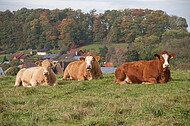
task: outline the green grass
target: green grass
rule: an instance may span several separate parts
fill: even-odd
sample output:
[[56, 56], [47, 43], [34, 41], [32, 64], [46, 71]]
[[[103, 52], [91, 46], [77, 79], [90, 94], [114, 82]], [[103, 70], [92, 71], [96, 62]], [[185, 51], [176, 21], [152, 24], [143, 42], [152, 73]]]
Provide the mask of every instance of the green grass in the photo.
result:
[[[78, 48], [78, 49], [82, 49], [83, 47], [87, 49], [85, 50], [89, 50], [96, 49], [94, 50], [99, 51], [99, 48], [103, 48], [104, 46], [104, 44], [100, 43], [96, 43], [94, 44], [86, 45]], [[126, 43], [116, 43], [112, 44], [106, 45], [108, 48], [112, 46], [114, 46], [116, 48], [127, 48], [128, 46], [128, 44]]]
[[[145, 85], [137, 84], [122, 85], [113, 83], [114, 79], [114, 74], [103, 74], [104, 78], [100, 80], [84, 81], [58, 81], [58, 85], [54, 87], [49, 87], [39, 86], [30, 88], [18, 87], [14, 87], [15, 77], [0, 77], [0, 125], [12, 125], [16, 126], [25, 125], [80, 125], [89, 126], [100, 125], [102, 126], [107, 125], [111, 126], [118, 125], [190, 125], [190, 71], [172, 71], [172, 76], [174, 81], [164, 84]], [[63, 76], [56, 76], [59, 79]]]
[[50, 50], [51, 53], [55, 54], [59, 54], [60, 52], [60, 50]]
[[4, 56], [6, 56], [7, 60], [8, 60], [14, 55], [8, 55], [10, 54], [7, 55], [0, 55], [0, 63], [2, 63]]

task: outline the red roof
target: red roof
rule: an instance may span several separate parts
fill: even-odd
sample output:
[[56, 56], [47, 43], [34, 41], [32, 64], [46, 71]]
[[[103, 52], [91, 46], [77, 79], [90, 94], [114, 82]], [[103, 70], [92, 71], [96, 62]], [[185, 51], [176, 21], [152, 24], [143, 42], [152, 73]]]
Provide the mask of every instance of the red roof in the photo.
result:
[[19, 58], [22, 59], [26, 59], [24, 58], [29, 57], [27, 55], [23, 55]]
[[21, 59], [23, 59], [27, 57], [27, 55], [16, 53], [8, 60]]
[[81, 51], [82, 50], [72, 49], [66, 54], [72, 54], [76, 55], [76, 51], [78, 55], [79, 51]]

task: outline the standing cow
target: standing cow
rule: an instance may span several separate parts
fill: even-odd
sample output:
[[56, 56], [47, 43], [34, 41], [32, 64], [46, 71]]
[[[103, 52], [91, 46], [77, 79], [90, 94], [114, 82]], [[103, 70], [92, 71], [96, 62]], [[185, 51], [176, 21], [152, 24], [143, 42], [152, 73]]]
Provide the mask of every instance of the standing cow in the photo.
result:
[[79, 57], [80, 61], [76, 61], [69, 64], [66, 68], [64, 72], [63, 78], [60, 80], [66, 80], [68, 78], [72, 80], [91, 80], [99, 78], [103, 77], [102, 76], [102, 72], [98, 62], [100, 58], [99, 56], [93, 57], [92, 55], [88, 55], [84, 58], [85, 57]]
[[115, 74], [116, 82], [121, 84], [130, 83], [137, 83], [150, 84], [161, 83], [165, 83], [171, 80], [172, 80], [170, 73], [169, 66], [169, 60], [176, 56], [175, 55], [174, 53], [170, 54], [166, 51], [164, 51], [159, 54], [161, 55], [155, 54], [154, 55], [156, 58], [156, 60], [148, 61], [140, 61], [125, 63], [120, 66], [116, 69]]
[[42, 63], [40, 62], [36, 62], [35, 64], [40, 67], [32, 67], [27, 69], [25, 68], [20, 70], [17, 74], [16, 79], [15, 86], [20, 86], [21, 82], [24, 87], [28, 87], [37, 86], [35, 85], [40, 84], [46, 86], [53, 86], [57, 85], [57, 80], [55, 75], [53, 71], [52, 70], [52, 66], [55, 66], [57, 64], [56, 62], [50, 63], [50, 61], [46, 59], [46, 61], [45, 59]]

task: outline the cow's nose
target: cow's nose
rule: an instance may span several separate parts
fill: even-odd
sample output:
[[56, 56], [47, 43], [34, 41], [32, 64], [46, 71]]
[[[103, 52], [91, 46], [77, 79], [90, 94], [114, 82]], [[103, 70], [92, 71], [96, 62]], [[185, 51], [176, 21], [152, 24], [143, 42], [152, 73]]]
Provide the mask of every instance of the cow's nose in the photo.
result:
[[43, 75], [47, 75], [45, 76], [49, 75], [49, 72], [48, 71], [44, 71], [43, 74]]
[[164, 64], [164, 68], [169, 68], [169, 64]]
[[89, 72], [91, 69], [91, 65], [87, 65], [86, 68]]

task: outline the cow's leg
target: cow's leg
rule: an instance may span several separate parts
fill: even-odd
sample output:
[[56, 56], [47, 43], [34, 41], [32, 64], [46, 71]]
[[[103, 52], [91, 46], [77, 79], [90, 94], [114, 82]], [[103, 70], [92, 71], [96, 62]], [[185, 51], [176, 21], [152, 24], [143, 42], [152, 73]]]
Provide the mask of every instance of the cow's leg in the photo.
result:
[[79, 76], [77, 77], [79, 81], [81, 80], [85, 80], [87, 79], [83, 76]]
[[70, 75], [67, 69], [66, 68], [62, 79], [59, 80], [67, 80], [68, 77], [69, 79]]
[[157, 82], [158, 81], [154, 78], [150, 78], [146, 81], [141, 83], [144, 84], [156, 84]]
[[32, 87], [37, 86], [37, 84], [38, 84], [36, 80], [31, 80], [30, 82]]
[[173, 79], [170, 75], [169, 81], [173, 81]]
[[56, 86], [57, 84], [57, 79], [53, 84], [53, 86]]
[[126, 84], [130, 82], [131, 82], [129, 78], [127, 76], [122, 70], [118, 69], [119, 70], [116, 70], [115, 74], [116, 82], [120, 84]]
[[31, 84], [23, 80], [22, 83], [23, 87], [32, 87]]
[[20, 86], [21, 82], [22, 82], [21, 77], [17, 76], [16, 79], [15, 83], [15, 87]]

